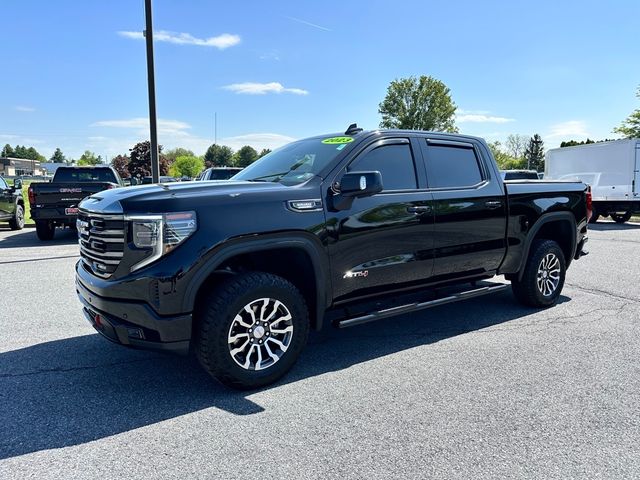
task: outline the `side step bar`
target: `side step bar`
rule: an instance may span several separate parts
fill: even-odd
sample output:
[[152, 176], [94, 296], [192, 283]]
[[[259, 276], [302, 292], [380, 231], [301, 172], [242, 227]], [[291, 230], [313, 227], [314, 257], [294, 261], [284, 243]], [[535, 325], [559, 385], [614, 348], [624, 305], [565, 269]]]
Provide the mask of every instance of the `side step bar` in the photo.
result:
[[509, 284], [500, 284], [498, 285], [487, 286], [457, 293], [449, 296], [425, 302], [408, 304], [377, 311], [360, 316], [337, 321], [337, 328], [345, 328], [370, 322], [375, 321], [405, 313], [413, 312], [450, 303], [456, 302], [501, 291], [509, 288]]

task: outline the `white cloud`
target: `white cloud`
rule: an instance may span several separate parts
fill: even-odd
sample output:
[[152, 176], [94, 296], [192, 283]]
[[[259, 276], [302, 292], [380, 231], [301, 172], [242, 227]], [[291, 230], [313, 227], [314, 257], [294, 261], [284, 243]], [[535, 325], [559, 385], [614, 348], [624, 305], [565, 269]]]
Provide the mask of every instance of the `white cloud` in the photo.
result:
[[305, 20], [294, 17], [286, 16], [284, 17], [295, 22], [309, 26], [325, 31], [331, 31], [330, 29], [317, 24], [312, 23]]
[[286, 88], [278, 82], [262, 83], [246, 82], [244, 83], [238, 83], [225, 86], [221, 88], [235, 92], [238, 94], [261, 95], [269, 93], [275, 93], [279, 94], [284, 93], [289, 93], [297, 95], [307, 95], [309, 91], [297, 88]]
[[583, 121], [576, 120], [572, 120], [553, 125], [550, 129], [550, 132], [547, 136], [551, 138], [558, 137], [588, 137], [589, 133], [586, 128], [586, 123]]
[[14, 107], [15, 110], [21, 112], [34, 112], [36, 109], [33, 107], [21, 105], [19, 105]]
[[[236, 45], [240, 43], [241, 39], [239, 35], [224, 33], [218, 36], [201, 39], [194, 36], [188, 33], [181, 33], [166, 31], [158, 31], [154, 33], [154, 41], [171, 43], [181, 45], [192, 45], [210, 47], [214, 47], [222, 50]], [[135, 39], [144, 39], [143, 33], [135, 31], [117, 31], [118, 35], [128, 38]]]
[[[89, 126], [94, 127], [108, 127], [130, 129], [134, 129], [140, 134], [145, 135], [149, 135], [149, 119], [146, 117], [139, 117], [135, 118], [118, 120], [106, 120], [95, 122]], [[163, 119], [158, 119], [157, 124], [158, 134], [185, 135], [187, 134], [186, 130], [192, 127], [188, 124], [180, 121]]]
[[[114, 138], [105, 136], [92, 136], [87, 138], [87, 145], [98, 152], [113, 156], [120, 153], [126, 153], [137, 142], [149, 138], [149, 123], [148, 118], [142, 117], [127, 119], [97, 121], [89, 126], [94, 127], [125, 129], [125, 133]], [[188, 123], [176, 120], [158, 119], [158, 140], [165, 150], [177, 147], [187, 148], [198, 154], [203, 154], [213, 142], [213, 138], [203, 138], [188, 132], [191, 127]], [[294, 138], [284, 135], [273, 133], [251, 133], [228, 137], [217, 140], [219, 144], [228, 146], [235, 150], [239, 150], [242, 146], [249, 145], [258, 150], [265, 148], [273, 149], [295, 140]]]
[[491, 112], [482, 110], [476, 111], [471, 111], [460, 109], [458, 109], [456, 113], [456, 122], [461, 123], [492, 123], [501, 124], [516, 121], [512, 118], [490, 115]]

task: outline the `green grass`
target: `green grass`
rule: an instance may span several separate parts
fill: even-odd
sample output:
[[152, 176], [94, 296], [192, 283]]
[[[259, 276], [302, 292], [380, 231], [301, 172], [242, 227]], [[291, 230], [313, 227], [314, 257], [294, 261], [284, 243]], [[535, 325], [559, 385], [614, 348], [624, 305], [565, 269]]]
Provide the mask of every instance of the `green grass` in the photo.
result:
[[28, 187], [31, 182], [25, 183], [27, 182], [23, 183], [22, 191], [24, 200], [25, 210], [25, 225], [34, 225], [34, 222], [31, 217], [30, 212], [30, 206], [28, 194]]

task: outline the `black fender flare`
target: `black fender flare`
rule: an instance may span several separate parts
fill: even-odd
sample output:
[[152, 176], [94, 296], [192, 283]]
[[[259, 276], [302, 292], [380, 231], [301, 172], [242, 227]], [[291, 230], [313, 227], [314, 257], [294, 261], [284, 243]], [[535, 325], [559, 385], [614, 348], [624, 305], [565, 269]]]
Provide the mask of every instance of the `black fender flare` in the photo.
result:
[[321, 330], [325, 311], [328, 306], [331, 295], [331, 288], [329, 270], [329, 260], [325, 248], [316, 236], [302, 232], [290, 233], [276, 234], [254, 237], [244, 237], [228, 241], [216, 248], [199, 268], [192, 278], [183, 300], [183, 311], [193, 311], [198, 292], [209, 276], [216, 271], [221, 264], [235, 256], [244, 254], [284, 248], [293, 248], [303, 250], [309, 257], [313, 266], [316, 287], [315, 310], [311, 327], [317, 330]]
[[571, 226], [571, 231], [575, 233], [571, 237], [571, 255], [566, 259], [568, 267], [575, 254], [575, 251], [577, 247], [576, 242], [577, 230], [577, 226], [574, 214], [565, 210], [564, 212], [554, 212], [546, 213], [539, 217], [539, 218], [530, 229], [525, 241], [523, 252], [518, 271], [518, 280], [521, 280], [524, 273], [524, 267], [529, 256], [530, 248], [533, 241], [540, 229], [546, 224], [559, 221], [568, 221]]

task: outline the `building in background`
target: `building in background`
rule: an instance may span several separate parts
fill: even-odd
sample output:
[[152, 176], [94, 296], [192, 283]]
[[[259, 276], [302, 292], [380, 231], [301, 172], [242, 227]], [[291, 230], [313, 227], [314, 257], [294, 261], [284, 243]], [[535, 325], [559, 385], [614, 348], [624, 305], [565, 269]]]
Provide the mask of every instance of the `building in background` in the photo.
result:
[[14, 176], [40, 176], [45, 175], [46, 171], [42, 169], [41, 162], [35, 160], [25, 159], [21, 159], [6, 157], [0, 157], [0, 175], [13, 177]]

